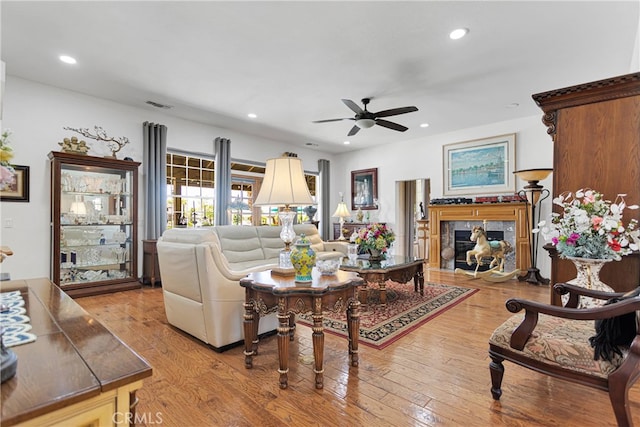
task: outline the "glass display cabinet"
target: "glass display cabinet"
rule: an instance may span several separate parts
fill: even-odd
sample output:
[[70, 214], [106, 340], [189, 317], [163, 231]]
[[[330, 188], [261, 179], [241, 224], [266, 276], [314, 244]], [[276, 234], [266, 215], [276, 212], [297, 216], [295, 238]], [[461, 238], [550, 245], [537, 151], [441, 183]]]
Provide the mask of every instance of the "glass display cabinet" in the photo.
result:
[[48, 155], [51, 162], [51, 231], [52, 253], [51, 280], [69, 295], [73, 297], [139, 288], [141, 285], [137, 278], [137, 212], [138, 162], [59, 152], [52, 152]]

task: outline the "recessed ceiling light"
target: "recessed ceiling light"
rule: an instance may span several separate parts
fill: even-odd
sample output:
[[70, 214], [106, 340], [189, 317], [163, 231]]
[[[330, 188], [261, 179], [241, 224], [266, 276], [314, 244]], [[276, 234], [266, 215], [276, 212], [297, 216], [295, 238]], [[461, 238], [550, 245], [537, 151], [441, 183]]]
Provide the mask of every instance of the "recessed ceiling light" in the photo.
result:
[[466, 28], [458, 28], [460, 29], [453, 30], [449, 35], [449, 37], [453, 40], [457, 40], [465, 36], [470, 31]]
[[70, 56], [66, 55], [61, 55], [60, 57], [59, 55], [59, 60], [65, 63], [70, 64], [75, 64], [77, 63], [76, 59]]
[[346, 140], [348, 141], [344, 141], [343, 144], [345, 145], [349, 145], [350, 143], [350, 141]]
[[429, 127], [429, 124], [427, 123], [423, 123], [419, 125], [421, 126], [420, 127], [424, 128]]
[[250, 113], [246, 115], [248, 116], [248, 117], [253, 119], [257, 118], [257, 115], [254, 113]]

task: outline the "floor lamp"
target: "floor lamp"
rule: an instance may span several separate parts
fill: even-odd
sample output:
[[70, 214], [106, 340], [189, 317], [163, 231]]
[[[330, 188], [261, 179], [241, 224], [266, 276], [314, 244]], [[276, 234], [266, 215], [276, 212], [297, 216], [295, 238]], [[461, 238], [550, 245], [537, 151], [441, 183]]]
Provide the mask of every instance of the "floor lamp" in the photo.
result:
[[526, 218], [528, 230], [529, 244], [531, 265], [526, 275], [518, 277], [520, 281], [525, 281], [532, 284], [539, 284], [548, 285], [550, 280], [541, 276], [537, 264], [537, 253], [539, 233], [532, 233], [532, 227], [538, 224], [539, 219], [536, 215], [540, 216], [539, 208], [542, 201], [549, 197], [550, 193], [548, 189], [543, 188], [539, 181], [547, 178], [553, 169], [548, 168], [544, 169], [533, 169], [514, 171], [514, 174], [528, 183], [523, 189], [518, 192], [520, 198], [527, 201], [530, 206], [530, 218]]
[[296, 236], [293, 227], [293, 223], [296, 213], [289, 208], [293, 206], [305, 206], [315, 204], [309, 191], [304, 175], [301, 159], [295, 157], [284, 156], [267, 160], [265, 174], [259, 193], [254, 202], [255, 206], [272, 206], [285, 207], [278, 214], [282, 228], [280, 236], [286, 247], [280, 252], [279, 265], [280, 269], [294, 271], [290, 259], [290, 246]]
[[339, 218], [340, 234], [338, 240], [346, 240], [344, 233], [344, 224], [345, 218], [350, 217], [350, 213], [345, 202], [343, 200], [343, 196], [341, 192], [340, 194], [341, 200], [338, 205], [336, 210], [332, 216]]

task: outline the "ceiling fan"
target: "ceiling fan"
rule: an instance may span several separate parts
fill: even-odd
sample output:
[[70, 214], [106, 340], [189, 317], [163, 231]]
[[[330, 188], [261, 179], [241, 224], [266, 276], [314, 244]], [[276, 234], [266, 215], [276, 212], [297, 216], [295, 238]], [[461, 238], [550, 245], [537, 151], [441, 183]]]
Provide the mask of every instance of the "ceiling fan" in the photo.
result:
[[356, 114], [353, 118], [342, 118], [313, 121], [313, 123], [322, 123], [346, 120], [352, 120], [356, 122], [349, 132], [347, 136], [353, 136], [362, 128], [369, 128], [375, 125], [379, 125], [390, 129], [402, 132], [406, 131], [408, 128], [404, 126], [381, 118], [418, 111], [417, 107], [413, 106], [390, 109], [377, 112], [371, 112], [367, 110], [367, 106], [372, 98], [365, 98], [361, 99], [364, 109], [360, 108], [356, 103], [348, 99], [342, 99], [342, 102]]

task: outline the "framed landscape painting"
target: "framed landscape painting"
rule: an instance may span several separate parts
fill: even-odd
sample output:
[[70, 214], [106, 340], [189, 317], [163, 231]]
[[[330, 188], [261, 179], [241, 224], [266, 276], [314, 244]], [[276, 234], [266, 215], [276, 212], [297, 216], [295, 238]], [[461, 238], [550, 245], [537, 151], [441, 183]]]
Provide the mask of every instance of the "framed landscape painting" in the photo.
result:
[[515, 163], [515, 134], [508, 134], [494, 137], [451, 144], [443, 146], [443, 181], [444, 187], [443, 196], [461, 196], [481, 194], [515, 193], [515, 178], [513, 174]]

